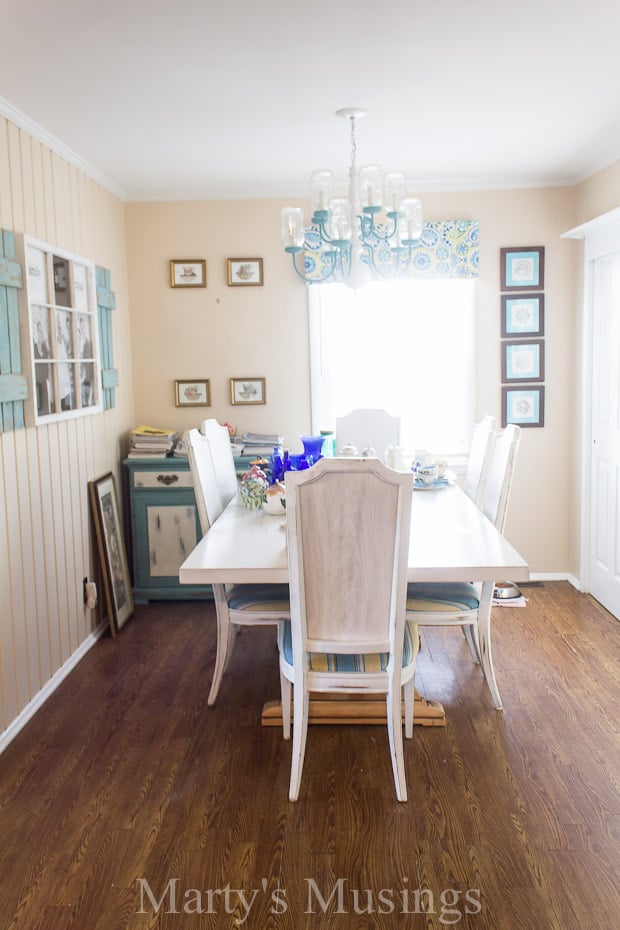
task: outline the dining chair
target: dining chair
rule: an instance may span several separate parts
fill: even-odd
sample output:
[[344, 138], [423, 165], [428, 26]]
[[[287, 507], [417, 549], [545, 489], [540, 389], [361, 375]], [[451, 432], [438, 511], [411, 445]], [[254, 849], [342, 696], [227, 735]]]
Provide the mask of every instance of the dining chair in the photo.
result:
[[403, 752], [401, 689], [405, 697], [406, 737], [413, 732], [414, 674], [418, 642], [417, 629], [405, 621], [406, 580], [412, 489], [411, 475], [392, 471], [376, 459], [324, 458], [308, 470], [287, 474], [287, 532], [291, 617], [278, 630], [284, 739], [290, 738], [291, 712], [291, 684], [293, 693], [293, 736], [289, 799], [298, 800], [307, 736], [310, 692], [351, 693], [385, 693], [390, 751], [397, 797], [401, 802], [407, 799]]
[[227, 427], [220, 425], [216, 419], [211, 418], [202, 421], [200, 430], [207, 439], [209, 443], [215, 476], [220, 496], [225, 507], [238, 491], [238, 482], [234, 458], [230, 441], [230, 437]]
[[393, 416], [382, 409], [357, 409], [344, 416], [336, 418], [336, 434], [337, 454], [341, 455], [341, 449], [348, 444], [355, 446], [360, 454], [367, 448], [373, 449], [377, 457], [383, 461], [386, 449], [390, 446], [400, 446], [401, 418]]
[[480, 507], [484, 498], [485, 486], [496, 434], [496, 419], [492, 416], [485, 416], [474, 428], [463, 489], [468, 496]]
[[[208, 704], [213, 705], [216, 701], [224, 673], [230, 661], [236, 635], [240, 626], [277, 625], [290, 616], [289, 591], [287, 584], [237, 584], [230, 586], [222, 584], [212, 584], [217, 620], [217, 635], [216, 658], [211, 688], [208, 697]], [[195, 494], [200, 525], [203, 535], [207, 533], [220, 515], [226, 505], [224, 497], [220, 493], [209, 439], [196, 429], [190, 429], [184, 435]]]
[[[407, 619], [421, 626], [461, 626], [467, 635], [468, 644], [474, 658], [480, 664], [496, 710], [502, 710], [502, 703], [495, 676], [492, 658], [490, 632], [493, 582], [475, 583], [412, 583], [408, 584], [406, 611]], [[482, 508], [484, 514], [499, 531], [503, 534], [520, 437], [520, 427], [510, 424], [495, 437]]]

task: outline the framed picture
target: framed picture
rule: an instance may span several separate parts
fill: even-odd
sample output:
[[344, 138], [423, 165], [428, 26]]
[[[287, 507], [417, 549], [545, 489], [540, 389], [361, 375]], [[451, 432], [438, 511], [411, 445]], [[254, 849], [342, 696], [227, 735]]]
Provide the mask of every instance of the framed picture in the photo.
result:
[[537, 340], [507, 341], [502, 343], [502, 382], [535, 382], [544, 380], [544, 339]]
[[520, 247], [518, 248], [502, 248], [500, 252], [501, 290], [542, 290], [544, 286], [544, 247]]
[[544, 427], [544, 406], [545, 390], [544, 386], [527, 386], [519, 387], [503, 386], [502, 391], [502, 426], [512, 423], [524, 427]]
[[228, 286], [263, 286], [263, 258], [230, 258], [227, 260], [228, 274]]
[[502, 295], [501, 300], [502, 309], [501, 330], [502, 337], [521, 336], [544, 336], [544, 305], [545, 301], [544, 294], [539, 294], [524, 294]]
[[109, 622], [112, 635], [117, 634], [134, 611], [134, 605], [126, 553], [119, 511], [115, 480], [112, 473], [108, 473], [88, 484], [91, 509], [97, 543]]
[[232, 378], [230, 381], [231, 393], [231, 403], [234, 405], [247, 404], [266, 404], [266, 398], [265, 378]]
[[184, 406], [210, 406], [211, 402], [210, 387], [210, 381], [207, 379], [194, 379], [190, 380], [175, 380], [175, 403], [177, 407]]
[[170, 275], [171, 287], [206, 287], [206, 260], [170, 260]]

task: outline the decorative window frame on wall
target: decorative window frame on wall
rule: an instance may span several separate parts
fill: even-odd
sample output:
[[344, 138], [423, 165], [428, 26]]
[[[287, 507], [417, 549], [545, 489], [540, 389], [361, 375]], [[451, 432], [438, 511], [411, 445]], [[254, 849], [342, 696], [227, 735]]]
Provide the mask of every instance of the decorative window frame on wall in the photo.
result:
[[101, 379], [103, 394], [103, 409], [112, 409], [115, 405], [115, 389], [118, 384], [118, 370], [114, 368], [113, 341], [112, 312], [115, 308], [115, 293], [110, 289], [111, 277], [110, 270], [95, 266], [97, 293], [97, 302], [99, 321], [99, 331], [101, 362]]
[[22, 292], [23, 310], [21, 315], [22, 337], [28, 353], [27, 371], [29, 398], [25, 411], [27, 425], [39, 426], [102, 412], [101, 362], [94, 261], [24, 234], [21, 239], [25, 284]]
[[19, 291], [22, 287], [22, 268], [20, 263], [15, 260], [15, 238], [12, 232], [0, 229], [0, 432], [7, 432], [24, 427], [24, 402], [28, 395], [27, 379], [22, 372], [19, 302]]

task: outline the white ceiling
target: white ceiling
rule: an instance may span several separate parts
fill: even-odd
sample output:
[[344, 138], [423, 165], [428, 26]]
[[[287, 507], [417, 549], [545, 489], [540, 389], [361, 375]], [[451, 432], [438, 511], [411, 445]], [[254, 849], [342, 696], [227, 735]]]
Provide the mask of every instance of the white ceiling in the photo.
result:
[[370, 114], [357, 128], [357, 161], [405, 171], [412, 191], [572, 184], [620, 158], [619, 0], [426, 0], [391, 0], [316, 0], [309, 4], [263, 0], [3, 0], [0, 23], [0, 111], [44, 139], [55, 138], [121, 196], [134, 200], [305, 196], [309, 171], [328, 166], [344, 180], [349, 164], [349, 127], [333, 115], [338, 107], [361, 106]]

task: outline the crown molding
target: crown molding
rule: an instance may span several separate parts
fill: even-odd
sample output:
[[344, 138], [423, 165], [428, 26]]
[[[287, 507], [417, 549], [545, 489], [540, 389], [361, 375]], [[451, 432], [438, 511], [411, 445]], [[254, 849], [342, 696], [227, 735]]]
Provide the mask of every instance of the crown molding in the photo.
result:
[[46, 146], [120, 200], [127, 201], [127, 195], [123, 189], [46, 130], [7, 101], [0, 97], [0, 115], [6, 118]]

